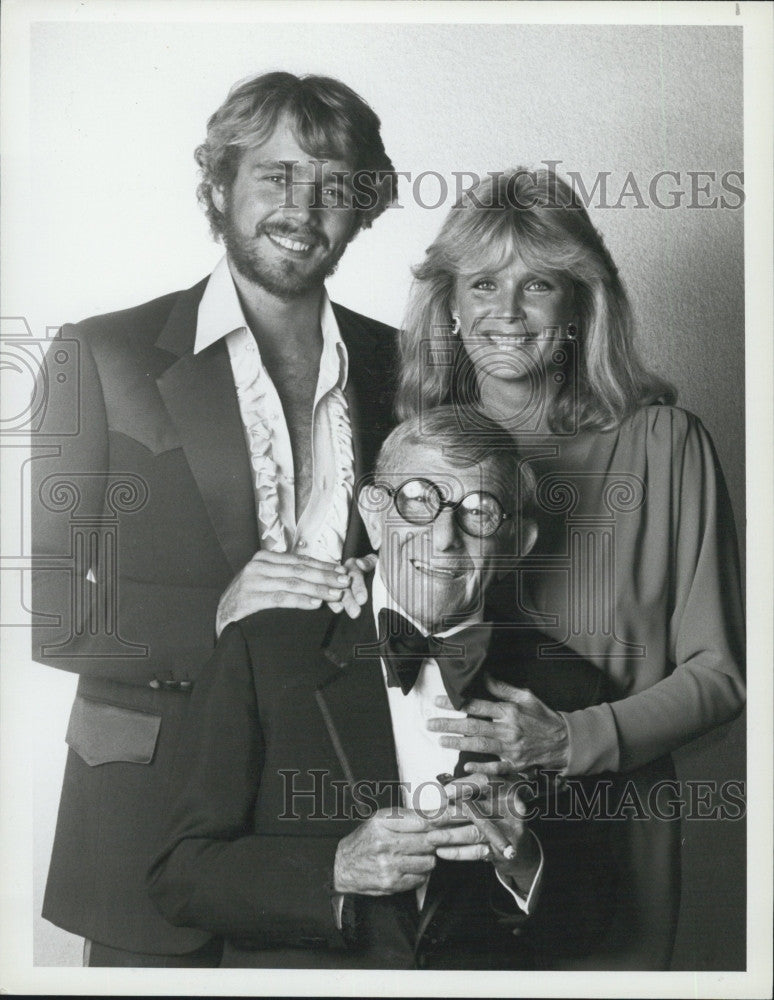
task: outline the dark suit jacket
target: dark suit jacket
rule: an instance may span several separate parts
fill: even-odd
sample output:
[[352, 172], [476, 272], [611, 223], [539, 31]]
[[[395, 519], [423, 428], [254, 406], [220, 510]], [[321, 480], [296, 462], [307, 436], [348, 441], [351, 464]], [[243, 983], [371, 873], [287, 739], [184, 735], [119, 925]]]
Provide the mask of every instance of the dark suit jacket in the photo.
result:
[[[206, 280], [193, 287], [134, 308], [63, 327], [49, 357], [48, 409], [38, 435], [32, 463], [33, 591], [33, 659], [82, 674], [67, 736], [70, 747], [43, 915], [68, 930], [116, 947], [158, 954], [183, 953], [199, 946], [207, 935], [170, 926], [148, 901], [143, 881], [166, 805], [167, 776], [188, 696], [214, 646], [214, 618], [219, 597], [236, 572], [255, 554], [258, 544], [252, 477], [227, 349], [222, 341], [192, 355], [198, 308]], [[377, 448], [391, 426], [392, 378], [395, 367], [394, 330], [334, 304], [334, 309], [349, 356], [348, 389], [357, 476], [370, 470]], [[345, 555], [367, 552], [367, 541], [354, 505]], [[63, 384], [53, 376], [61, 367], [67, 375]], [[90, 568], [97, 583], [85, 582]]]
[[[604, 824], [545, 820], [538, 829], [545, 855], [544, 890], [536, 915], [526, 920], [487, 863], [438, 863], [419, 915], [414, 891], [387, 897], [354, 896], [355, 926], [338, 931], [331, 903], [331, 881], [337, 843], [374, 809], [400, 803], [395, 791], [399, 775], [370, 602], [355, 621], [328, 612], [267, 611], [228, 627], [197, 685], [179, 752], [175, 783], [183, 786], [171, 812], [163, 846], [149, 876], [152, 897], [169, 921], [209, 930], [229, 939], [224, 964], [269, 967], [463, 968], [520, 968], [544, 964], [549, 953], [579, 954], [589, 950], [602, 933], [609, 915], [613, 880]], [[537, 663], [535, 635], [497, 632], [485, 669], [513, 683], [526, 684], [545, 700], [570, 711], [603, 697], [604, 677], [584, 661]]]

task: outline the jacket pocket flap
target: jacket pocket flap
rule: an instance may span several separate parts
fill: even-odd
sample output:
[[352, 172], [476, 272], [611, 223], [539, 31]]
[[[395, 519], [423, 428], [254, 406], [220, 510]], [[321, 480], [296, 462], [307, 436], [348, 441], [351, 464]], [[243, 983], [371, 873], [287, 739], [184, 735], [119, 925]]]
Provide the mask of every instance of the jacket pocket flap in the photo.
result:
[[89, 699], [78, 694], [72, 708], [65, 741], [90, 766], [111, 762], [150, 763], [154, 754], [162, 717]]

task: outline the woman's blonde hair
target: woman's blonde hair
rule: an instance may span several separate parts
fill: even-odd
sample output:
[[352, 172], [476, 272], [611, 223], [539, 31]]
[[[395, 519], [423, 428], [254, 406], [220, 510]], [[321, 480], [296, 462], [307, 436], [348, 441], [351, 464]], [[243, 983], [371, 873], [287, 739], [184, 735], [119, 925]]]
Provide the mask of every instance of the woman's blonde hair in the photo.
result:
[[[556, 431], [577, 428], [612, 429], [640, 405], [656, 402], [673, 403], [677, 396], [672, 386], [645, 368], [634, 347], [632, 311], [615, 265], [598, 231], [571, 187], [552, 171], [518, 169], [490, 174], [461, 198], [451, 211], [421, 264], [413, 269], [414, 281], [400, 338], [401, 370], [395, 408], [400, 419], [447, 401], [471, 403], [471, 380], [460, 375], [471, 363], [452, 330], [452, 303], [457, 276], [502, 268], [514, 252], [530, 267], [567, 276], [573, 283], [579, 315], [576, 392], [569, 391], [570, 378], [554, 398], [548, 423]], [[463, 399], [458, 398], [463, 381], [467, 381]]]

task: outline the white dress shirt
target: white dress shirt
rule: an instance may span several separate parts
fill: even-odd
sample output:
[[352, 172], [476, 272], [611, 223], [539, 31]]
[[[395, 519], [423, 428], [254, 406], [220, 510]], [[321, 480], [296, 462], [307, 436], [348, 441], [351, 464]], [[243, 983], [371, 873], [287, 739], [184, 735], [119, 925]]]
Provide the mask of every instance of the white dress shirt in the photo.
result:
[[261, 360], [260, 351], [245, 318], [225, 255], [211, 274], [199, 306], [194, 348], [194, 355], [224, 338], [228, 350], [252, 469], [261, 548], [279, 552], [296, 551], [323, 560], [337, 562], [341, 559], [348, 523], [354, 483], [354, 465], [351, 428], [345, 391], [348, 375], [348, 356], [328, 296], [323, 292], [321, 323], [323, 346], [313, 408], [312, 436], [313, 482], [309, 502], [296, 523], [294, 468], [290, 437], [279, 395]]
[[[439, 708], [434, 704], [436, 696], [446, 694], [439, 666], [435, 658], [428, 658], [422, 664], [414, 687], [404, 696], [401, 687], [389, 687], [386, 666], [382, 660], [382, 670], [388, 698], [400, 781], [403, 785], [404, 804], [407, 808], [435, 810], [440, 800], [436, 775], [443, 773], [454, 773], [459, 756], [459, 750], [442, 747], [439, 742], [441, 734], [432, 733], [426, 727], [428, 718], [444, 716], [463, 719], [467, 713]], [[388, 593], [377, 564], [372, 585], [372, 605], [378, 632], [378, 615], [381, 608], [389, 607], [399, 612], [426, 635], [427, 631], [401, 608]], [[510, 892], [523, 912], [529, 914], [536, 900], [543, 872], [543, 854], [541, 845], [539, 866], [528, 895], [524, 898], [496, 873], [502, 885]], [[480, 615], [441, 633], [439, 637], [448, 637], [481, 620]], [[417, 889], [418, 905], [421, 909], [427, 889], [427, 881]]]

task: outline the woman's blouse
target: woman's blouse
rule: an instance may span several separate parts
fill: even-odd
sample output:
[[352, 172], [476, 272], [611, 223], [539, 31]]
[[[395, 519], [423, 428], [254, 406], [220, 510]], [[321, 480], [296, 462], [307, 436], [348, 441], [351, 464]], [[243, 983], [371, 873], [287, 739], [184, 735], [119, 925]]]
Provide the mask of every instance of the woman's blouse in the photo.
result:
[[[569, 775], [631, 769], [672, 750], [737, 715], [744, 702], [744, 626], [733, 515], [712, 440], [698, 418], [679, 408], [655, 405], [641, 408], [612, 432], [582, 431], [574, 435], [519, 439], [519, 445], [536, 474], [540, 532], [537, 545], [519, 571], [521, 600], [546, 634], [597, 664], [610, 677], [617, 701], [564, 714], [569, 733]], [[540, 653], [550, 660], [551, 642]]]

